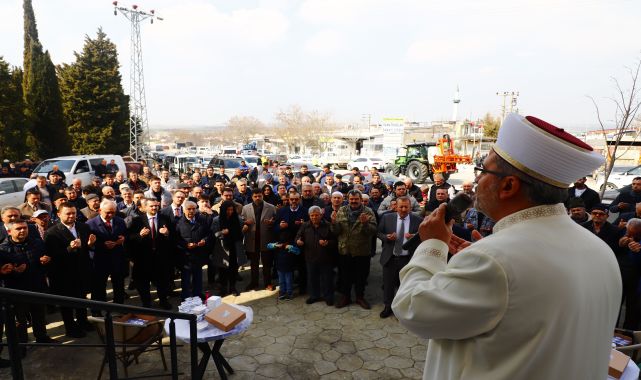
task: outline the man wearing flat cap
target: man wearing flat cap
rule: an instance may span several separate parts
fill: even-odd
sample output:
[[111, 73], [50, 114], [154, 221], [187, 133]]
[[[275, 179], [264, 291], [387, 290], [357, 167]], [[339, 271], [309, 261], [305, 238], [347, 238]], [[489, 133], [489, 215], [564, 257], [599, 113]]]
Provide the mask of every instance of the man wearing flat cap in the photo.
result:
[[[445, 204], [439, 207], [420, 224], [419, 235], [422, 241], [409, 262], [400, 272], [401, 284], [391, 308], [403, 326], [429, 340], [423, 379], [607, 379], [612, 335], [618, 313], [622, 289], [618, 265], [611, 248], [600, 239], [570, 219], [563, 204], [568, 195], [568, 186], [578, 178], [600, 166], [604, 159], [588, 145], [553, 125], [534, 117], [509, 114], [501, 126], [496, 143], [478, 171], [475, 207], [496, 222], [492, 235], [471, 243], [452, 235], [451, 223], [445, 224]], [[448, 263], [448, 251], [454, 255]]]

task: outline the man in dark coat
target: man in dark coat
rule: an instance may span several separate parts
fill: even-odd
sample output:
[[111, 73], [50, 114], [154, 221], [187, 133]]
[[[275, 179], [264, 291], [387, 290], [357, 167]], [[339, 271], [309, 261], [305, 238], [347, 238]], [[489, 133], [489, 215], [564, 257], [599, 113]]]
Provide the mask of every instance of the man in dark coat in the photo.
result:
[[138, 290], [143, 307], [151, 307], [150, 282], [156, 286], [159, 300], [159, 307], [170, 311], [171, 305], [167, 302], [168, 288], [172, 268], [170, 258], [172, 243], [170, 236], [170, 223], [167, 217], [158, 214], [160, 202], [153, 198], [147, 198], [140, 200], [146, 213], [133, 218], [129, 233], [130, 250], [134, 264], [132, 276]]
[[178, 222], [176, 226], [176, 238], [178, 250], [178, 254], [177, 263], [181, 270], [181, 281], [182, 291], [181, 296], [183, 299], [194, 296], [198, 296], [203, 297], [202, 288], [202, 266], [207, 263], [212, 249], [211, 241], [212, 239], [211, 224], [211, 220], [208, 215], [197, 213], [197, 204], [191, 201], [184, 201], [183, 206], [184, 215]]
[[[97, 237], [90, 233], [89, 227], [85, 224], [76, 221], [77, 215], [76, 207], [69, 203], [63, 203], [58, 210], [59, 221], [47, 230], [44, 239], [47, 253], [51, 258], [48, 274], [52, 293], [65, 296], [83, 299], [90, 290], [91, 261], [89, 251], [93, 249]], [[85, 331], [93, 329], [87, 320], [87, 312], [85, 308], [75, 309], [75, 320], [73, 308], [61, 307], [60, 309], [67, 336], [78, 338], [85, 336]]]
[[609, 210], [612, 212], [627, 212], [634, 211], [636, 203], [641, 202], [641, 177], [635, 177], [632, 181], [630, 191], [621, 191], [613, 201], [610, 206]]
[[97, 238], [96, 240], [93, 260], [94, 268], [94, 276], [92, 288], [92, 300], [106, 301], [106, 289], [108, 277], [111, 277], [115, 303], [124, 303], [125, 295], [124, 285], [125, 267], [125, 262], [126, 258], [124, 246], [127, 230], [124, 220], [116, 215], [116, 202], [108, 200], [103, 200], [100, 205], [99, 212], [99, 216], [89, 220], [87, 223], [91, 231]]
[[312, 206], [308, 209], [309, 221], [303, 223], [296, 236], [296, 244], [302, 249], [307, 267], [307, 273], [310, 296], [306, 301], [308, 305], [324, 299], [329, 307], [334, 304], [334, 281], [333, 277], [334, 273], [333, 269], [337, 258], [337, 240], [331, 231], [329, 223], [323, 220], [323, 210], [317, 206]]
[[380, 258], [380, 263], [383, 268], [383, 295], [384, 309], [380, 314], [380, 318], [386, 318], [393, 315], [391, 304], [397, 289], [400, 284], [399, 274], [401, 269], [408, 263], [412, 256], [417, 246], [413, 246], [410, 250], [403, 250], [402, 245], [417, 232], [422, 219], [414, 214], [410, 213], [411, 202], [407, 196], [397, 197], [397, 211], [385, 214], [380, 217], [377, 236], [382, 242], [382, 250]]
[[[46, 288], [44, 267], [49, 263], [50, 257], [45, 254], [45, 248], [41, 239], [32, 237], [26, 222], [20, 220], [11, 222], [6, 225], [8, 237], [0, 246], [0, 280], [4, 281], [4, 286], [8, 288], [36, 292], [44, 292]], [[41, 304], [30, 304], [17, 302], [15, 306], [15, 312], [20, 343], [27, 343], [27, 315], [31, 314], [31, 325], [37, 343], [59, 343], [47, 335], [45, 316], [45, 307]]]
[[598, 204], [591, 209], [591, 215], [592, 219], [582, 224], [581, 225], [599, 237], [612, 249], [615, 254], [617, 254], [619, 250], [619, 240], [625, 232], [625, 230], [621, 229], [607, 221], [608, 215], [608, 210], [606, 205]]
[[574, 185], [568, 189], [568, 198], [565, 203], [566, 208], [571, 208], [568, 206], [568, 202], [575, 198], [579, 198], [582, 199], [586, 209], [590, 210], [596, 205], [602, 203], [598, 193], [594, 190], [585, 185], [587, 178], [583, 177], [575, 181]]

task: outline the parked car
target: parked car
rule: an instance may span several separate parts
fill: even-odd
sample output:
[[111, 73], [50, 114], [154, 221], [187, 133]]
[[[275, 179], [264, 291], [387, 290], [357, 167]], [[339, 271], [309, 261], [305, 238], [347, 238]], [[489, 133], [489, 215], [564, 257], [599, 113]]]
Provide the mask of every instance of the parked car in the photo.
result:
[[52, 169], [54, 165], [58, 166], [59, 170], [65, 174], [67, 184], [71, 184], [72, 180], [76, 178], [80, 178], [83, 186], [91, 184], [91, 180], [95, 175], [95, 169], [104, 159], [108, 163], [113, 159], [120, 170], [127, 177], [127, 168], [122, 157], [118, 155], [79, 155], [75, 156], [66, 156], [48, 159], [43, 161], [33, 170], [38, 175], [46, 176]]
[[13, 178], [9, 177], [10, 178], [0, 178], [0, 208], [7, 206], [15, 206], [19, 205], [24, 202], [25, 194], [25, 185], [29, 180], [26, 178], [21, 178], [17, 177]]
[[367, 171], [371, 168], [376, 168], [380, 170], [380, 171], [384, 171], [385, 167], [385, 161], [381, 158], [364, 157], [360, 157], [352, 160], [347, 163], [347, 169], [350, 171], [352, 167], [356, 167], [362, 171]]
[[312, 163], [300, 162], [288, 162], [287, 165], [291, 166], [294, 173], [296, 173], [300, 172], [300, 169], [301, 165], [307, 165], [308, 171], [309, 172], [313, 174], [315, 177], [320, 171], [321, 173], [321, 168], [311, 164]]
[[224, 166], [225, 170], [225, 174], [231, 178], [235, 173], [236, 168], [240, 167], [241, 158], [221, 157], [213, 157], [210, 162], [209, 165], [213, 167], [215, 172], [218, 173], [218, 167]]
[[604, 176], [599, 176], [599, 179], [597, 180], [596, 189], [602, 189], [603, 185], [608, 189], [619, 189], [623, 187], [631, 184], [633, 178], [641, 176], [641, 165], [633, 167], [614, 167], [608, 179], [607, 183], [604, 184]]

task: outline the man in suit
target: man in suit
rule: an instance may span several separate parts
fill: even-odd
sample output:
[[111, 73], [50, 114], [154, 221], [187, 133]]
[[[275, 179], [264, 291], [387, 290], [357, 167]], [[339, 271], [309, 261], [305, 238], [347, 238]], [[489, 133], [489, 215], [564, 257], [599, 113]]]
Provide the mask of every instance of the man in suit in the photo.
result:
[[380, 314], [380, 318], [386, 318], [393, 314], [391, 306], [396, 290], [400, 284], [399, 275], [401, 269], [408, 263], [414, 252], [416, 245], [409, 250], [403, 250], [402, 245], [417, 232], [422, 219], [414, 214], [410, 213], [411, 202], [407, 196], [401, 196], [396, 199], [397, 203], [396, 212], [387, 213], [381, 217], [378, 228], [378, 237], [382, 242], [382, 250], [380, 258], [380, 262], [383, 268], [383, 293], [384, 309]]
[[259, 279], [259, 266], [261, 259], [263, 263], [263, 276], [265, 288], [269, 290], [273, 290], [272, 280], [273, 252], [267, 249], [267, 244], [273, 241], [273, 225], [276, 215], [276, 210], [274, 206], [268, 203], [263, 201], [263, 194], [261, 189], [252, 189], [252, 203], [243, 206], [241, 216], [244, 221], [242, 230], [245, 235], [244, 245], [247, 255], [250, 260], [251, 274], [251, 280], [245, 291], [254, 290], [258, 287]]
[[39, 210], [44, 210], [50, 213], [51, 211], [51, 207], [49, 204], [40, 201], [41, 197], [40, 191], [36, 189], [31, 189], [26, 192], [26, 202], [17, 207], [23, 217], [27, 217], [29, 218], [33, 216], [33, 213]]
[[[301, 196], [296, 192], [289, 193], [289, 206], [283, 207], [279, 209], [276, 218], [275, 229], [277, 233], [277, 241], [282, 244], [289, 245], [296, 245], [296, 235], [301, 225], [305, 222], [309, 220], [309, 216], [304, 208], [300, 204]], [[306, 294], [307, 282], [307, 270], [305, 260], [302, 254], [295, 257], [295, 266], [298, 271], [298, 275], [299, 295]]]
[[99, 216], [89, 220], [87, 223], [92, 233], [97, 237], [95, 245], [95, 250], [93, 259], [94, 269], [94, 276], [92, 290], [92, 300], [106, 301], [106, 286], [108, 278], [111, 276], [112, 285], [115, 303], [124, 303], [125, 294], [124, 285], [125, 252], [124, 245], [127, 232], [126, 226], [124, 220], [116, 215], [116, 202], [109, 200], [104, 200], [100, 203]]
[[159, 213], [168, 219], [170, 223], [171, 229], [175, 229], [176, 225], [182, 216], [183, 212], [182, 205], [186, 198], [186, 194], [182, 191], [176, 191], [173, 195], [172, 199], [172, 203], [168, 206], [161, 209]]
[[[59, 295], [84, 299], [90, 288], [91, 266], [89, 250], [93, 250], [96, 240], [96, 236], [90, 233], [89, 227], [83, 223], [77, 222], [77, 211], [75, 206], [69, 203], [62, 203], [58, 209], [58, 215], [59, 221], [46, 231], [44, 239], [47, 253], [51, 258], [48, 274], [52, 293]], [[73, 308], [61, 307], [60, 309], [67, 336], [78, 338], [85, 336], [85, 331], [89, 331], [91, 327], [87, 320], [87, 312], [85, 308], [75, 309], [75, 320]]]
[[169, 219], [158, 213], [160, 202], [153, 198], [145, 198], [141, 200], [145, 213], [133, 219], [129, 232], [129, 241], [134, 264], [132, 277], [135, 282], [143, 307], [151, 307], [150, 282], [154, 283], [157, 289], [160, 307], [166, 310], [171, 310], [171, 305], [167, 302], [168, 288], [172, 266], [170, 261], [171, 247]]
[[181, 269], [181, 279], [182, 291], [181, 296], [183, 299], [194, 296], [203, 296], [202, 291], [202, 266], [208, 262], [210, 251], [211, 253], [211, 235], [212, 237], [211, 225], [209, 216], [197, 213], [197, 204], [191, 201], [185, 201], [183, 204], [183, 211], [184, 215], [178, 222], [176, 226], [176, 237], [178, 253], [178, 263]]

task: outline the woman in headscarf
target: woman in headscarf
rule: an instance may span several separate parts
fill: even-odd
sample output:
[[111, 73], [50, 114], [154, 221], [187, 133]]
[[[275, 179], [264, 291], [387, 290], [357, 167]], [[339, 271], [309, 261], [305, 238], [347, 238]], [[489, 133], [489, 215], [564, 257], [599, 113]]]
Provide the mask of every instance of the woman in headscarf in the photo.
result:
[[212, 228], [215, 235], [219, 240], [220, 244], [216, 245], [214, 253], [214, 260], [219, 267], [225, 268], [222, 272], [222, 277], [221, 281], [222, 285], [221, 291], [222, 295], [231, 294], [238, 297], [239, 293], [236, 288], [236, 283], [239, 266], [247, 262], [243, 246], [242, 221], [236, 210], [236, 206], [233, 201], [226, 201], [221, 204], [219, 216], [212, 221]]

